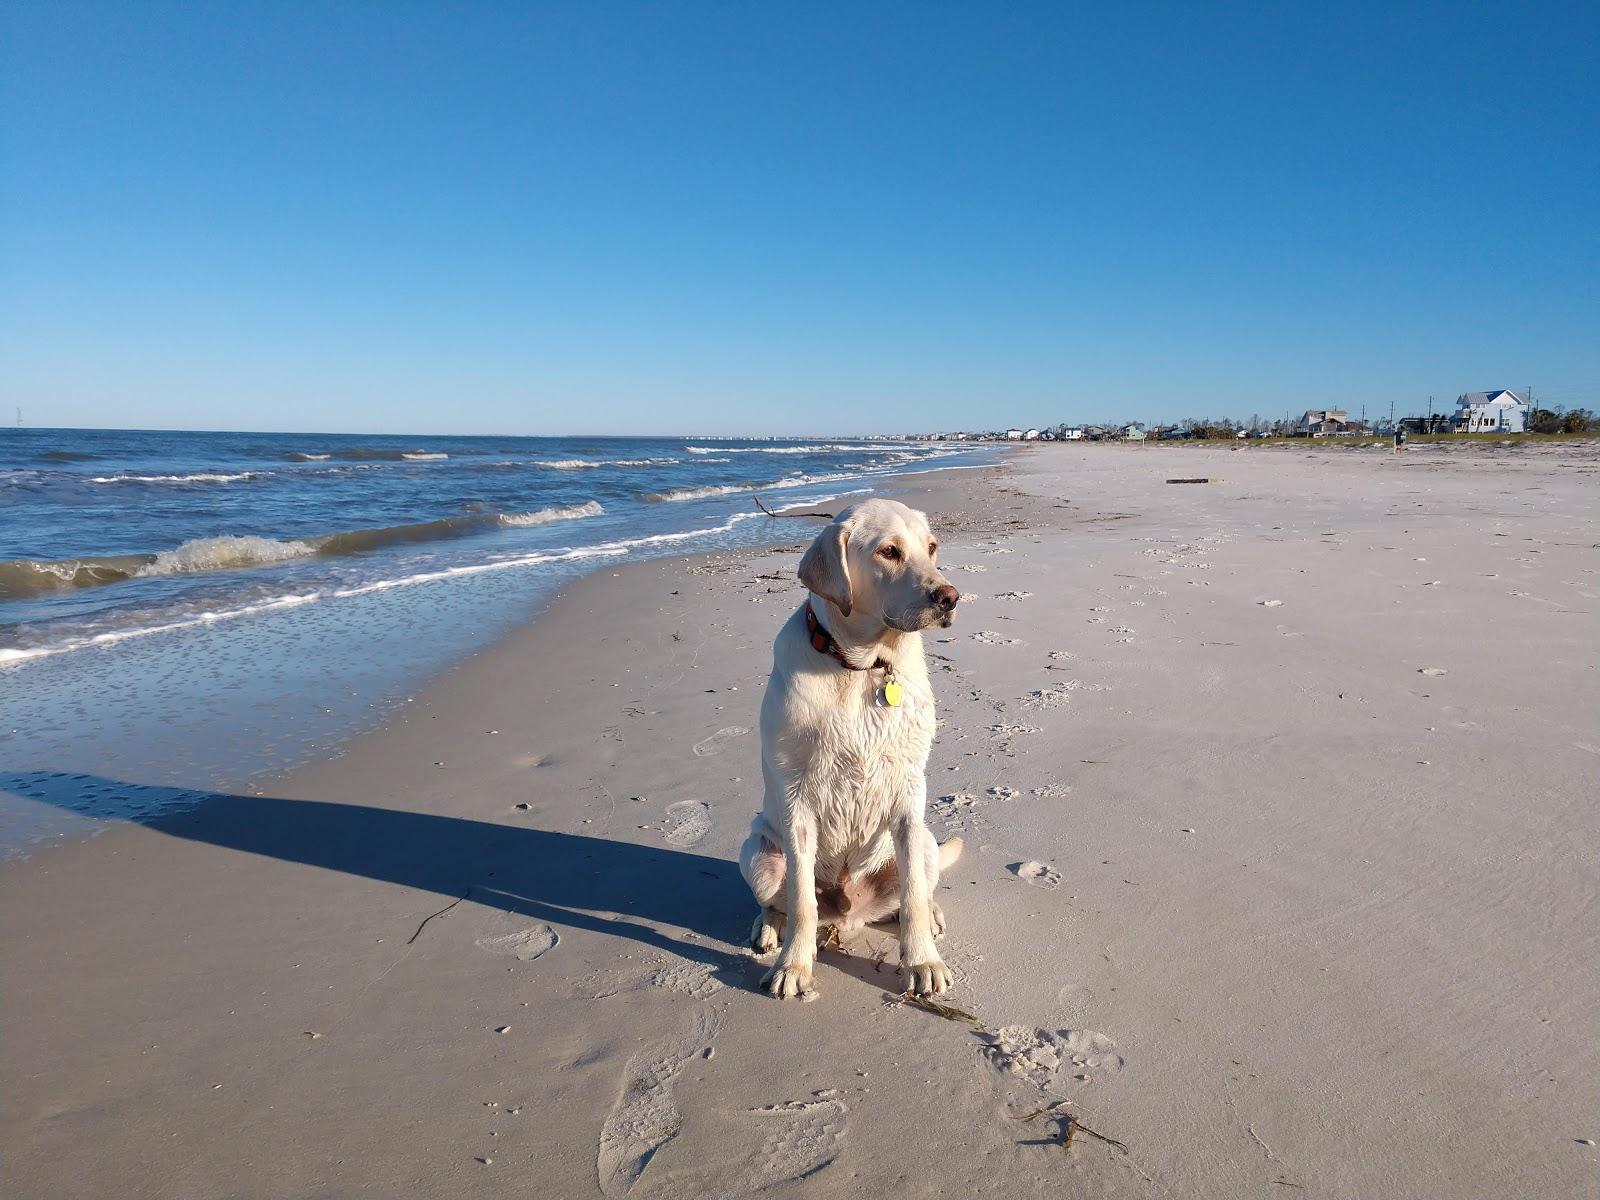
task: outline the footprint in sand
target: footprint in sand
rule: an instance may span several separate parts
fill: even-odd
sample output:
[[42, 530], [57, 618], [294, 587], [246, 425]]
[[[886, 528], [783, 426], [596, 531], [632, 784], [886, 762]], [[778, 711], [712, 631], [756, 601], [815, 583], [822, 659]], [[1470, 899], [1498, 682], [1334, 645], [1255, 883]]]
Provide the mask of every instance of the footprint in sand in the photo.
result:
[[526, 929], [502, 935], [481, 937], [474, 942], [477, 947], [494, 954], [510, 956], [525, 962], [534, 961], [559, 944], [559, 936], [550, 925], [540, 924]]
[[1080, 691], [1100, 691], [1105, 689], [1098, 685], [1086, 685], [1081, 681], [1073, 679], [1031, 691], [1020, 702], [1020, 707], [1027, 709], [1055, 709], [1069, 704], [1072, 693]]
[[1022, 601], [1031, 597], [1032, 593], [1024, 590], [1016, 590], [997, 594], [995, 598], [1001, 600]]
[[1012, 864], [1007, 868], [1020, 879], [1034, 886], [1048, 890], [1054, 890], [1061, 882], [1061, 875], [1056, 870], [1038, 861], [1031, 860]]
[[1104, 1034], [1087, 1030], [1048, 1030], [1010, 1024], [985, 1035], [984, 1053], [994, 1067], [1005, 1074], [1022, 1077], [1041, 1089], [1049, 1089], [1060, 1074], [1068, 1074], [1083, 1082], [1091, 1081], [1093, 1072], [1105, 1074], [1121, 1070], [1125, 1061], [1117, 1051], [1114, 1041]]
[[670, 844], [685, 847], [692, 847], [704, 840], [711, 827], [710, 808], [706, 803], [685, 800], [669, 805], [663, 821], [664, 837]]
[[947, 835], [959, 832], [974, 832], [982, 825], [976, 797], [968, 793], [956, 793], [937, 797], [930, 805], [931, 814], [942, 826]]
[[720, 1016], [713, 1010], [703, 1006], [695, 1015], [687, 1031], [653, 1043], [630, 1056], [624, 1067], [619, 1094], [600, 1132], [596, 1166], [601, 1190], [607, 1196], [624, 1196], [638, 1183], [654, 1155], [680, 1131], [683, 1121], [672, 1091], [672, 1082], [690, 1060], [708, 1048], [720, 1025]]
[[1015, 739], [1021, 735], [1040, 733], [1040, 727], [1032, 725], [1006, 722], [989, 725], [989, 734], [995, 739], [1000, 750], [1008, 753], [1013, 750]]
[[714, 976], [714, 964], [680, 961], [663, 964], [649, 976], [648, 982], [652, 986], [689, 995], [697, 999], [706, 999], [725, 989], [725, 985]]
[[736, 737], [745, 735], [750, 732], [748, 728], [736, 726], [729, 726], [719, 730], [709, 737], [695, 744], [692, 749], [694, 754], [701, 757], [711, 756], [721, 753], [727, 740]]
[[1001, 801], [1009, 801], [1014, 799], [1020, 794], [1018, 790], [1007, 785], [996, 785], [986, 789], [986, 795], [993, 799]]
[[975, 632], [971, 636], [972, 640], [988, 645], [999, 645], [1003, 646], [1020, 644], [1019, 639], [1008, 638], [995, 631], [984, 630]]
[[750, 1110], [759, 1122], [760, 1145], [753, 1160], [745, 1167], [730, 1194], [744, 1195], [785, 1183], [811, 1179], [834, 1162], [840, 1153], [845, 1133], [848, 1108], [835, 1088], [816, 1092], [813, 1099], [784, 1102]]

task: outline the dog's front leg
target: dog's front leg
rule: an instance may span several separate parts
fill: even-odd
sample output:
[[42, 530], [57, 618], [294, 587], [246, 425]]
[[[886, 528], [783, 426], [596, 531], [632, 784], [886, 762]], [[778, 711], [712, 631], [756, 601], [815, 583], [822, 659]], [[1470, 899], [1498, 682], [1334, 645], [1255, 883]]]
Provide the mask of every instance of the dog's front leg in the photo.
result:
[[781, 998], [799, 996], [810, 998], [816, 995], [813, 978], [818, 926], [816, 887], [816, 825], [809, 816], [792, 812], [784, 835], [787, 864], [786, 891], [788, 919], [781, 951], [773, 967], [763, 979], [763, 984], [773, 996]]
[[901, 968], [910, 991], [919, 995], [943, 993], [951, 986], [951, 977], [934, 944], [931, 891], [925, 842], [931, 839], [922, 818], [922, 806], [916, 805], [896, 816], [892, 827], [900, 885], [900, 936]]

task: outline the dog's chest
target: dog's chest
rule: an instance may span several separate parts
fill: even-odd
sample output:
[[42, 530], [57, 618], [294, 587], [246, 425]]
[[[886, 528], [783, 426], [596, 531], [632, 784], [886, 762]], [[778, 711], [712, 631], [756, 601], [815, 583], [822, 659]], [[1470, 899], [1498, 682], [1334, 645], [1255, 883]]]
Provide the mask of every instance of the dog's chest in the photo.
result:
[[935, 712], [932, 694], [925, 681], [906, 682], [898, 705], [883, 704], [877, 687], [854, 689], [817, 713], [819, 720], [802, 780], [824, 829], [831, 828], [842, 841], [860, 843], [880, 832], [899, 803], [919, 786], [934, 735]]

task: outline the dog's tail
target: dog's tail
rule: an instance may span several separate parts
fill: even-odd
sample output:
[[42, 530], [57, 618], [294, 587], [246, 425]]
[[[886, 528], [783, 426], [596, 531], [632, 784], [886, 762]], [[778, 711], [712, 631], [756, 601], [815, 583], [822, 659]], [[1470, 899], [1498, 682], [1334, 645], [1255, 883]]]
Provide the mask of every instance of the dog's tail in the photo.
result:
[[947, 869], [959, 858], [963, 845], [962, 839], [958, 836], [953, 836], [939, 846], [939, 866], [941, 871]]

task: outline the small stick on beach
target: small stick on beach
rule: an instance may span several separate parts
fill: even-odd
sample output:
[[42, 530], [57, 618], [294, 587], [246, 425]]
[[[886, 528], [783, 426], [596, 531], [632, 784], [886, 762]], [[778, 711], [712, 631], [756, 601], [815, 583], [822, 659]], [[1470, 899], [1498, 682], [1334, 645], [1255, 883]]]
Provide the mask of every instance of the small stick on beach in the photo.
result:
[[962, 1021], [981, 1027], [981, 1022], [974, 1016], [964, 1010], [947, 1005], [923, 996], [919, 996], [908, 990], [899, 997], [898, 1003], [912, 1005], [951, 1021]]
[[752, 495], [753, 499], [758, 508], [769, 517], [780, 518], [788, 517], [793, 518], [818, 518], [832, 521], [835, 514], [816, 512], [794, 513], [775, 513], [766, 506], [758, 495]]

